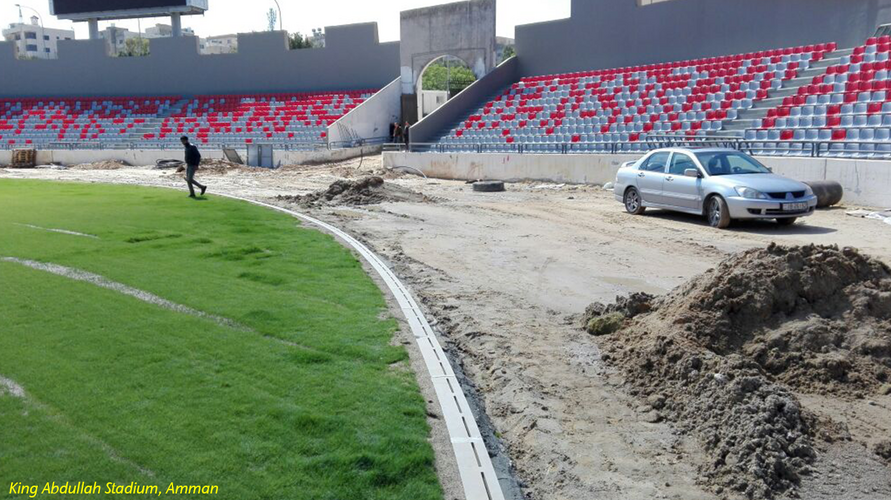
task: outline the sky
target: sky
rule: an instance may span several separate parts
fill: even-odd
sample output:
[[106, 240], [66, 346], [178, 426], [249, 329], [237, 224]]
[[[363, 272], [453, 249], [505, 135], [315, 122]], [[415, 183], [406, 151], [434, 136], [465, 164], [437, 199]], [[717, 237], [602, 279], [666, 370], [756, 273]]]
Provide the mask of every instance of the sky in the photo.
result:
[[[446, 3], [449, 0], [329, 0], [317, 1], [295, 0], [279, 0], [284, 27], [288, 31], [309, 34], [313, 28], [361, 22], [377, 21], [381, 41], [397, 41], [399, 37], [400, 11]], [[209, 9], [204, 16], [188, 16], [183, 18], [183, 26], [193, 28], [200, 37], [244, 32], [267, 30], [267, 13], [270, 8], [276, 8], [274, 0], [209, 0]], [[497, 0], [497, 35], [513, 38], [515, 25], [570, 17], [570, 0]], [[0, 0], [0, 27], [19, 21], [19, 9], [15, 7], [16, 3], [35, 9], [40, 13], [47, 28], [75, 29], [77, 39], [88, 38], [86, 23], [73, 23], [56, 19], [49, 14], [49, 0]], [[142, 29], [158, 23], [170, 24], [169, 18], [154, 18], [141, 20]], [[113, 21], [118, 26], [127, 27], [133, 31], [137, 31], [137, 21]], [[22, 14], [27, 23], [34, 12], [23, 7]], [[112, 23], [100, 22], [100, 30]]]

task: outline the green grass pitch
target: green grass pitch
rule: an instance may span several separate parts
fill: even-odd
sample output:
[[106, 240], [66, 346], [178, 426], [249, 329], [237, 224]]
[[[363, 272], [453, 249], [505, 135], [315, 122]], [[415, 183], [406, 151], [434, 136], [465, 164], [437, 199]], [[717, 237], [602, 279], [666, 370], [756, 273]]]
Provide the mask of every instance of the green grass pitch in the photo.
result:
[[[237, 500], [263, 499], [350, 500], [442, 499], [423, 402], [403, 348], [390, 345], [397, 325], [387, 311], [383, 296], [352, 254], [327, 235], [302, 227], [291, 217], [242, 202], [212, 197], [193, 202], [182, 192], [151, 188], [0, 180], [0, 257], [28, 259], [84, 270], [202, 312], [231, 320], [237, 327], [166, 309], [98, 286], [0, 260], [0, 375], [22, 386], [26, 397], [0, 392], [0, 498], [27, 498], [9, 493], [10, 483], [80, 482], [155, 485], [219, 485], [218, 498]], [[91, 238], [46, 230], [59, 229], [98, 236]]]

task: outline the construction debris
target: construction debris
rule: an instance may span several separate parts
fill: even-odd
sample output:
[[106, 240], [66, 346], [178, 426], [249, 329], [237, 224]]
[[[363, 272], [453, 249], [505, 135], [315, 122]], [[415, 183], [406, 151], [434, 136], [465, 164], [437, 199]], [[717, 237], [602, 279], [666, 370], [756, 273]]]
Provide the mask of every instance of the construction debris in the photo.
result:
[[857, 210], [851, 211], [846, 212], [846, 215], [862, 218], [877, 220], [885, 223], [891, 225], [891, 209], [883, 211]]
[[433, 202], [431, 198], [411, 190], [386, 182], [381, 177], [371, 176], [357, 181], [339, 180], [333, 183], [325, 190], [300, 196], [277, 196], [276, 200], [297, 204], [308, 208], [326, 205], [347, 205], [358, 206], [392, 202], [410, 201], [415, 202]]
[[98, 162], [78, 164], [70, 167], [71, 169], [80, 170], [118, 170], [130, 166], [130, 164], [124, 161], [118, 160], [107, 160]]
[[680, 431], [698, 437], [713, 461], [702, 472], [706, 482], [713, 487], [737, 491], [751, 498], [766, 498], [795, 489], [816, 459], [816, 442], [841, 432], [803, 410], [794, 392], [828, 394], [842, 399], [879, 394], [891, 378], [891, 271], [886, 265], [849, 248], [812, 246], [788, 247], [772, 246], [736, 255], [669, 294], [658, 299], [642, 294], [621, 299], [614, 305], [592, 304], [584, 316], [584, 328], [599, 336], [604, 359], [625, 374], [632, 393], [646, 400], [653, 412], [674, 422]]
[[32, 149], [18, 149], [13, 151], [11, 168], [34, 168], [36, 165], [36, 150]]

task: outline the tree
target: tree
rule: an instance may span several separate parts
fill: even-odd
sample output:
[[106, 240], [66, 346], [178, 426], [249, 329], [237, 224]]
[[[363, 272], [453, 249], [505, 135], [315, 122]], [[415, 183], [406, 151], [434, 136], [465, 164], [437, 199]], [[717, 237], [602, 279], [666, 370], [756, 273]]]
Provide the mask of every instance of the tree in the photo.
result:
[[289, 46], [291, 50], [314, 48], [312, 42], [309, 36], [305, 36], [300, 33], [301, 32], [297, 32], [289, 35]]
[[274, 9], [270, 8], [267, 14], [268, 26], [268, 31], [275, 31], [277, 18], [277, 14]]
[[126, 40], [123, 48], [118, 55], [120, 57], [140, 57], [149, 55], [150, 52], [149, 39], [141, 38], [131, 38]]
[[442, 62], [437, 62], [430, 65], [424, 73], [422, 78], [423, 86], [423, 90], [444, 91], [448, 90], [451, 94], [455, 94], [463, 90], [476, 81], [476, 76], [465, 64], [461, 63], [449, 62], [448, 66]]
[[504, 48], [502, 56], [502, 60], [499, 63], [499, 64], [514, 56], [516, 53], [514, 46], [510, 45], [509, 45]]

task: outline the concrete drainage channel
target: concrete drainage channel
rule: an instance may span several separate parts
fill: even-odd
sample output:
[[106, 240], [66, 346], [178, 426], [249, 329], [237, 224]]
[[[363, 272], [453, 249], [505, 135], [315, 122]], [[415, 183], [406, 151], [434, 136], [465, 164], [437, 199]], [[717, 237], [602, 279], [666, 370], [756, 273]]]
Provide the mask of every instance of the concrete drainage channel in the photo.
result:
[[373, 267], [395, 298], [412, 331], [431, 378], [454, 451], [466, 500], [518, 500], [523, 498], [520, 488], [510, 472], [509, 459], [502, 453], [495, 453], [496, 470], [474, 414], [479, 415], [490, 442], [497, 442], [491, 427], [475, 400], [472, 405], [465, 394], [464, 387], [470, 385], [464, 374], [455, 372], [433, 329], [407, 288], [383, 261], [365, 245], [337, 227], [300, 213], [262, 202], [230, 195], [218, 194], [227, 197], [282, 212], [319, 227], [339, 238], [356, 251]]

